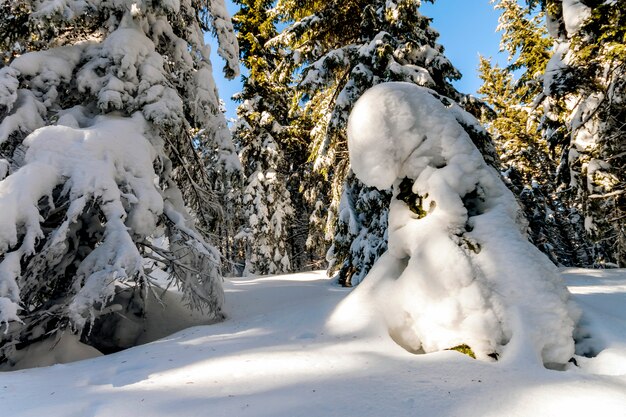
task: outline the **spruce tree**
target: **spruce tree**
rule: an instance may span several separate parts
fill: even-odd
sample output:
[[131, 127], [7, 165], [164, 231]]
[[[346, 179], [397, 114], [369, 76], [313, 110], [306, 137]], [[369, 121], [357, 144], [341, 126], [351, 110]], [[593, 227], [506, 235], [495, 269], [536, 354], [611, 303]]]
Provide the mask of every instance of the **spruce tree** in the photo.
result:
[[494, 139], [502, 164], [502, 169], [507, 183], [518, 198], [529, 223], [529, 233], [531, 241], [557, 264], [566, 265], [587, 265], [590, 260], [581, 216], [575, 202], [566, 192], [558, 192], [555, 178], [557, 165], [552, 157], [548, 145], [541, 135], [539, 127], [540, 112], [532, 102], [543, 89], [541, 78], [551, 54], [552, 43], [542, 22], [544, 15], [523, 7], [515, 0], [503, 0], [495, 2], [495, 8], [501, 12], [498, 29], [502, 31], [501, 50], [508, 53], [509, 65], [505, 68], [494, 66], [486, 59], [481, 57], [479, 71], [483, 84], [478, 91], [495, 113], [484, 113], [482, 120]]
[[235, 168], [237, 164], [213, 80], [208, 48], [203, 41], [205, 31], [213, 30], [221, 41], [220, 54], [227, 59], [227, 74], [237, 75], [237, 48], [232, 28], [222, 1], [158, 2], [105, 2], [88, 0], [51, 2], [20, 0], [1, 3], [0, 46], [4, 52], [0, 80], [0, 322], [6, 327], [0, 338], [0, 361], [12, 360], [18, 350], [40, 340], [56, 337], [70, 328], [80, 334], [84, 343], [95, 343], [96, 334], [89, 331], [118, 308], [106, 307], [121, 291], [130, 291], [141, 316], [152, 281], [153, 268], [166, 268], [191, 305], [205, 310], [207, 317], [223, 318], [219, 252], [203, 236], [195, 225], [206, 226], [212, 222], [204, 214], [208, 205], [215, 205], [206, 168], [209, 163], [217, 172]]
[[585, 218], [585, 227], [593, 243], [593, 260], [596, 266], [623, 266], [626, 261], [626, 179], [624, 175], [626, 160], [626, 128], [623, 121], [626, 114], [626, 49], [623, 44], [626, 37], [626, 6], [625, 2], [548, 0], [540, 2], [548, 13], [547, 26], [556, 43], [554, 54], [546, 68], [542, 92], [536, 99], [543, 104], [544, 119], [542, 129], [544, 135], [553, 147], [560, 150], [561, 162], [558, 174], [563, 188], [574, 191]]
[[266, 43], [276, 35], [275, 22], [276, 16], [271, 9], [272, 1], [240, 0], [241, 9], [234, 18], [241, 48], [242, 61], [249, 73], [244, 79], [242, 92], [236, 96], [241, 103], [237, 110], [238, 122], [234, 129], [234, 138], [240, 150], [240, 157], [246, 179], [240, 199], [242, 217], [242, 224], [237, 237], [243, 246], [245, 262], [244, 274], [272, 274], [290, 271], [292, 251], [290, 239], [294, 214], [287, 182], [289, 171], [282, 148], [285, 143], [285, 136], [289, 95], [287, 88], [272, 81], [272, 76], [279, 55], [275, 49], [266, 47]]
[[349, 120], [348, 141], [352, 169], [364, 183], [384, 189], [392, 187], [393, 197], [389, 213], [389, 250], [378, 259], [367, 277], [367, 282], [333, 316], [333, 325], [349, 322], [348, 328], [359, 331], [366, 325], [361, 321], [355, 327], [353, 314], [365, 303], [375, 306], [375, 317], [395, 342], [410, 352], [449, 350], [457, 350], [485, 360], [502, 359], [550, 365], [565, 364], [575, 355], [573, 333], [580, 313], [568, 300], [568, 292], [555, 266], [527, 240], [525, 228], [518, 220], [522, 213], [514, 197], [474, 145], [465, 126], [473, 117], [451, 100], [429, 89], [405, 82], [392, 82], [378, 85], [367, 91], [356, 104]]
[[[301, 76], [298, 80], [299, 105], [303, 105], [302, 117], [309, 120], [311, 143], [310, 152], [317, 171], [324, 175], [330, 189], [328, 201], [330, 205], [325, 227], [327, 237], [332, 237], [333, 244], [328, 254], [330, 269], [339, 268], [342, 282], [346, 284], [357, 283], [363, 278], [374, 261], [386, 247], [386, 218], [391, 192], [364, 187], [356, 177], [350, 175], [346, 144], [346, 126], [349, 114], [356, 101], [368, 88], [385, 81], [406, 81], [431, 88], [458, 101], [472, 101], [459, 94], [449, 82], [461, 76], [443, 54], [443, 47], [435, 42], [439, 34], [429, 26], [431, 20], [419, 13], [420, 0], [298, 2], [291, 0], [278, 1], [277, 8], [286, 20], [295, 22], [272, 42], [284, 46], [288, 52], [285, 60], [293, 60], [299, 64]], [[494, 162], [495, 156], [488, 137], [479, 126], [470, 126], [474, 138]]]
[[235, 139], [239, 141], [243, 147], [240, 153], [247, 177], [241, 197], [243, 224], [236, 238], [242, 242], [245, 254], [245, 264], [244, 275], [255, 274], [271, 274], [287, 272], [291, 270], [289, 239], [291, 220], [294, 214], [281, 165], [284, 161], [283, 155], [272, 135], [280, 128], [268, 112], [259, 112], [260, 96], [243, 101], [238, 110], [239, 122], [235, 131]]

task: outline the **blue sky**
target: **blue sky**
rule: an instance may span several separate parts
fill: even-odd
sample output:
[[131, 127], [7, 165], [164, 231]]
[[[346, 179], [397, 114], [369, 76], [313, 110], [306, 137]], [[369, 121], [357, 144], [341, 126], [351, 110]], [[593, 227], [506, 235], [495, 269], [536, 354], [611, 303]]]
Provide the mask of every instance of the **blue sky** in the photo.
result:
[[[481, 84], [477, 74], [477, 70], [479, 62], [479, 54], [493, 58], [501, 64], [506, 64], [505, 54], [499, 53], [499, 47], [500, 35], [494, 31], [497, 25], [498, 14], [488, 0], [438, 0], [433, 4], [424, 2], [420, 10], [423, 15], [433, 18], [432, 26], [440, 33], [439, 43], [445, 47], [445, 54], [463, 75], [462, 79], [454, 83], [459, 91], [466, 93], [475, 93]], [[215, 76], [220, 96], [226, 103], [228, 118], [235, 118], [236, 103], [231, 101], [230, 97], [241, 89], [240, 80], [229, 81], [224, 79], [221, 70], [225, 63], [213, 52], [212, 57]], [[231, 14], [235, 13], [237, 9], [230, 1], [226, 0], [228, 8]], [[213, 39], [207, 39], [212, 45], [213, 51], [217, 51]]]

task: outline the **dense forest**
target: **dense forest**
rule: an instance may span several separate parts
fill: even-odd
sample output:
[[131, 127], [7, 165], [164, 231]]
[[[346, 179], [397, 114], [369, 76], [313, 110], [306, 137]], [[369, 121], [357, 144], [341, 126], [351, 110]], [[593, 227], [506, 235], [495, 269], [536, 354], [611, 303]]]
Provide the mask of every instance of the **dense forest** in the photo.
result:
[[[345, 285], [357, 285], [387, 247], [387, 218], [391, 192], [366, 186], [353, 175], [347, 156], [346, 124], [355, 102], [368, 88], [387, 81], [403, 81], [425, 86], [455, 101], [480, 120], [488, 133], [470, 126], [472, 140], [518, 198], [528, 223], [528, 238], [557, 265], [608, 268], [625, 265], [624, 154], [622, 101], [625, 57], [623, 5], [618, 2], [536, 1], [525, 3], [513, 0], [494, 1], [494, 6], [500, 13], [501, 49], [507, 53], [509, 63], [504, 69], [483, 58], [479, 69], [483, 83], [479, 98], [456, 91], [450, 82], [461, 76], [445, 55], [428, 18], [419, 13], [420, 0], [389, 2], [346, 2], [240, 1], [241, 10], [234, 16], [244, 66], [248, 69], [238, 111], [239, 119], [233, 138], [245, 167], [240, 226], [228, 234], [244, 238], [234, 240], [235, 246], [252, 240], [258, 243], [229, 251], [238, 265], [246, 263], [246, 270], [263, 273], [325, 266]], [[273, 213], [276, 218], [258, 222], [254, 214]], [[247, 203], [255, 201], [254, 211]]]

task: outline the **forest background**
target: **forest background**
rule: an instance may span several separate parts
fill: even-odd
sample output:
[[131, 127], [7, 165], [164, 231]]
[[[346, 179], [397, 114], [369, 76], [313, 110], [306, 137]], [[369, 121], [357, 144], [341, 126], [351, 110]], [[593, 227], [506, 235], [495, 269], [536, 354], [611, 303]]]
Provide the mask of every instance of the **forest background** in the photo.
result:
[[[500, 34], [496, 30], [500, 13], [488, 1], [440, 0], [435, 3], [424, 2], [420, 9], [421, 13], [433, 19], [432, 25], [440, 34], [438, 42], [444, 46], [446, 54], [463, 76], [452, 83], [458, 90], [470, 94], [475, 94], [482, 84], [478, 75], [479, 63], [479, 55], [492, 58], [494, 62], [505, 67], [507, 63], [507, 55], [500, 50]], [[214, 76], [222, 99], [225, 103], [226, 115], [229, 120], [236, 118], [236, 112], [237, 102], [231, 99], [234, 95], [241, 91], [242, 84], [240, 78], [232, 79], [225, 78], [221, 71], [215, 71]], [[217, 40], [208, 33], [204, 40], [212, 47], [211, 59], [218, 67], [222, 60], [217, 53]], [[239, 7], [230, 0], [225, 0], [227, 9], [231, 16], [237, 13]], [[242, 74], [247, 74], [246, 69], [242, 67]]]

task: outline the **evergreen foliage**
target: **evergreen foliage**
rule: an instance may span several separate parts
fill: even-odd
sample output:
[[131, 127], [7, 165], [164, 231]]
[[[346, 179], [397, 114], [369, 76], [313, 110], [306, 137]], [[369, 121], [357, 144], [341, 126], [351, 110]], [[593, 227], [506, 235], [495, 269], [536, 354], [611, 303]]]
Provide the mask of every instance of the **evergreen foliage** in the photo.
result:
[[246, 181], [241, 200], [245, 222], [236, 238], [242, 241], [245, 251], [245, 266], [244, 274], [273, 274], [291, 271], [288, 242], [291, 219], [294, 214], [285, 181], [279, 165], [285, 161], [272, 134], [280, 128], [267, 112], [259, 113], [255, 110], [260, 100], [257, 96], [257, 100], [249, 99], [239, 106], [238, 113], [240, 121], [235, 131], [236, 138], [243, 146], [240, 155], [245, 167]]
[[234, 18], [241, 49], [242, 62], [249, 72], [244, 79], [243, 90], [237, 97], [242, 103], [238, 109], [238, 122], [234, 129], [234, 139], [240, 148], [240, 158], [244, 167], [245, 183], [240, 201], [243, 218], [237, 238], [243, 245], [245, 264], [244, 274], [270, 274], [290, 271], [292, 254], [290, 238], [292, 233], [294, 212], [287, 182], [289, 171], [282, 148], [285, 143], [289, 93], [286, 86], [273, 82], [272, 77], [278, 58], [276, 49], [264, 47], [266, 43], [277, 34], [275, 27], [276, 14], [271, 11], [272, 1], [239, 1], [241, 8]]
[[509, 54], [509, 65], [505, 68], [494, 66], [486, 59], [481, 56], [479, 74], [484, 83], [478, 91], [496, 114], [484, 114], [482, 120], [493, 137], [497, 147], [506, 181], [519, 200], [529, 223], [530, 240], [557, 264], [566, 265], [587, 265], [590, 259], [581, 216], [575, 202], [566, 191], [558, 191], [555, 179], [557, 166], [539, 128], [540, 111], [533, 105], [534, 98], [544, 90], [540, 79], [550, 58], [551, 41], [542, 22], [543, 15], [524, 8], [515, 0], [503, 0], [495, 2], [495, 8], [501, 12], [498, 29], [502, 32], [501, 49]]
[[[356, 285], [363, 280], [375, 262], [387, 249], [387, 236], [388, 210], [391, 198], [390, 193], [382, 193], [374, 188], [365, 186], [351, 173], [347, 176], [339, 206], [339, 217], [332, 247], [335, 256], [348, 255], [339, 271], [338, 279], [340, 284], [346, 286]], [[331, 269], [335, 266], [331, 263]]]
[[[406, 81], [431, 88], [456, 100], [476, 104], [455, 91], [449, 82], [461, 76], [443, 54], [443, 47], [436, 43], [438, 33], [429, 27], [430, 19], [419, 13], [420, 0], [382, 1], [356, 1], [300, 2], [284, 0], [278, 2], [277, 8], [285, 20], [294, 22], [270, 43], [286, 49], [284, 62], [295, 62], [298, 66], [298, 96], [294, 103], [302, 108], [300, 117], [307, 120], [311, 139], [310, 153], [316, 170], [324, 176], [330, 189], [328, 214], [323, 227], [326, 237], [334, 242], [327, 255], [331, 270], [340, 266], [342, 281], [349, 285], [353, 273], [355, 284], [362, 279], [375, 259], [385, 248], [386, 218], [391, 192], [364, 187], [355, 177], [350, 175], [346, 144], [346, 126], [349, 114], [357, 99], [369, 88], [385, 81]], [[484, 150], [492, 145], [486, 136], [474, 135]], [[283, 74], [291, 75], [293, 68], [284, 63]]]
[[221, 42], [220, 54], [227, 59], [227, 75], [238, 74], [236, 40], [222, 1], [114, 1], [69, 0], [53, 1], [18, 0], [0, 4], [0, 47], [4, 52], [0, 78], [0, 261], [0, 322], [7, 326], [0, 339], [0, 361], [10, 360], [16, 350], [71, 329], [81, 332], [83, 342], [92, 343], [91, 329], [120, 306], [106, 307], [122, 291], [131, 291], [133, 305], [142, 312], [155, 268], [167, 268], [191, 305], [205, 310], [208, 317], [223, 318], [219, 252], [201, 236], [216, 221], [212, 214], [221, 211], [211, 187], [217, 176], [238, 170], [239, 165], [226, 126], [213, 80], [208, 48], [203, 44], [204, 31], [213, 30]]
[[543, 104], [543, 134], [552, 147], [560, 151], [561, 159], [558, 178], [564, 188], [573, 191], [585, 217], [585, 228], [593, 242], [592, 255], [595, 266], [623, 266], [626, 261], [626, 180], [624, 176], [626, 160], [626, 127], [624, 123], [626, 84], [626, 3], [614, 1], [575, 1], [548, 0], [540, 2], [548, 14], [548, 28], [556, 43], [554, 54], [546, 68], [542, 92], [536, 99]]

